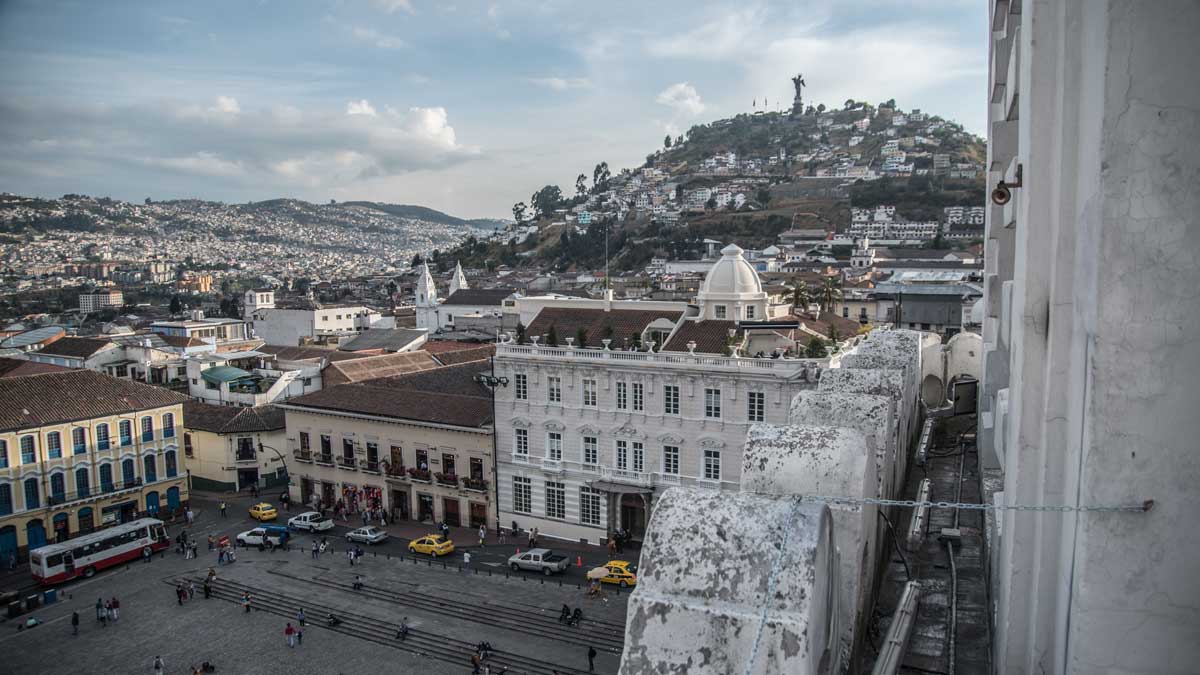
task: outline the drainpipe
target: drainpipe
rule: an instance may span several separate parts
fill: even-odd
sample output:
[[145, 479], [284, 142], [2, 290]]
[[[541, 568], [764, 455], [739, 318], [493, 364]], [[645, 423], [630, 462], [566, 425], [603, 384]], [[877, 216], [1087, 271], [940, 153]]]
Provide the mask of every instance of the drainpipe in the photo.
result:
[[899, 670], [908, 647], [909, 639], [915, 623], [921, 587], [918, 582], [910, 581], [905, 585], [892, 621], [872, 671], [872, 675], [895, 675]]

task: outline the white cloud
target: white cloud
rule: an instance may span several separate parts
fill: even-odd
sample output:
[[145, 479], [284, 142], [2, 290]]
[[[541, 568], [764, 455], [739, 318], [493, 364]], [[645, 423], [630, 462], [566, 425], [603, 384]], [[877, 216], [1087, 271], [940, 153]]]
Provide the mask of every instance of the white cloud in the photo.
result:
[[658, 94], [655, 99], [657, 103], [674, 108], [678, 113], [695, 116], [703, 112], [706, 107], [694, 86], [687, 82], [681, 82], [669, 86]]
[[235, 115], [241, 112], [239, 103], [235, 98], [227, 96], [218, 96], [214, 107], [210, 108], [211, 112], [221, 113]]
[[388, 13], [392, 13], [401, 10], [411, 14], [416, 13], [410, 0], [372, 0], [372, 4], [377, 8]]
[[231, 177], [245, 175], [245, 170], [241, 162], [225, 160], [211, 152], [197, 152], [189, 156], [160, 158], [149, 157], [142, 160], [144, 164], [150, 166], [171, 169], [186, 173], [208, 176], [221, 177]]
[[346, 110], [346, 115], [358, 115], [377, 116], [377, 112], [365, 98], [359, 101], [351, 101], [347, 103]]
[[550, 76], [552, 77], [529, 78], [529, 82], [535, 85], [558, 91], [564, 91], [570, 89], [588, 88], [592, 85], [587, 78], [564, 78]]
[[352, 37], [357, 41], [368, 44], [381, 49], [399, 49], [405, 46], [405, 42], [400, 38], [384, 34], [374, 29], [360, 26], [351, 26], [350, 30]]

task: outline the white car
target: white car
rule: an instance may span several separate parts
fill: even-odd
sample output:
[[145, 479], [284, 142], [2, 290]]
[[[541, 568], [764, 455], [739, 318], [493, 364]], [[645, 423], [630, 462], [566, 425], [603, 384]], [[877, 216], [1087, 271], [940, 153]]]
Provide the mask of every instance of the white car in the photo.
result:
[[333, 529], [334, 525], [332, 520], [315, 511], [310, 511], [298, 515], [289, 519], [287, 524], [289, 528], [296, 530], [306, 530], [310, 532], [314, 532], [325, 531]]
[[269, 541], [272, 545], [279, 546], [284, 543], [286, 536], [286, 532], [281, 527], [271, 526], [271, 530], [265, 527], [259, 527], [241, 533], [236, 536], [236, 541], [243, 546], [263, 546]]
[[373, 526], [369, 526], [359, 528], [347, 533], [346, 537], [347, 541], [371, 544], [379, 543], [385, 540], [388, 536], [387, 532]]

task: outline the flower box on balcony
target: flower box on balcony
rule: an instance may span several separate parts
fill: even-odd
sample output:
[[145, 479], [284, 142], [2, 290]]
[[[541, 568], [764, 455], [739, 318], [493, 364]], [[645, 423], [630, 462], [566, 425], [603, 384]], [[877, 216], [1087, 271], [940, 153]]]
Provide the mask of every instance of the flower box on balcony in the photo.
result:
[[488, 487], [488, 481], [484, 479], [478, 479], [467, 477], [462, 479], [463, 485], [465, 489], [476, 491], [486, 491]]
[[438, 483], [442, 485], [451, 486], [458, 486], [458, 477], [454, 474], [442, 473], [440, 472], [435, 474]]
[[431, 482], [431, 472], [426, 469], [419, 469], [414, 467], [408, 469], [408, 474], [412, 480], [423, 482]]

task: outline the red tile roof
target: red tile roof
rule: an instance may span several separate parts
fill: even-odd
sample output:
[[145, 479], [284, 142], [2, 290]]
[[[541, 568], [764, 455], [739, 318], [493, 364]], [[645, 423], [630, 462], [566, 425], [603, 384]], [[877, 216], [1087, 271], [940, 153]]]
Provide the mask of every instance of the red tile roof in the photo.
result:
[[139, 411], [182, 403], [189, 400], [185, 395], [163, 388], [115, 378], [85, 369], [73, 369], [65, 371], [24, 377], [0, 378], [0, 431], [34, 427]]
[[613, 347], [619, 346], [636, 335], [640, 335], [651, 322], [664, 318], [676, 323], [681, 315], [681, 311], [628, 309], [607, 311], [602, 309], [549, 307], [542, 309], [526, 329], [525, 336], [549, 334], [551, 326], [555, 328], [560, 345], [565, 345], [566, 338], [576, 338], [580, 328], [585, 332], [586, 346], [599, 348], [602, 339], [611, 338]]
[[76, 337], [64, 337], [45, 346], [37, 353], [58, 356], [80, 358], [86, 359], [112, 343], [108, 340]]
[[687, 344], [693, 340], [696, 344], [695, 352], [700, 353], [724, 355], [731, 330], [736, 330], [736, 323], [732, 321], [710, 320], [702, 321], [685, 321], [673, 335], [664, 349], [667, 351], [688, 352]]
[[19, 359], [3, 357], [0, 361], [0, 378], [20, 377], [47, 373], [67, 371], [71, 369], [65, 367]]

